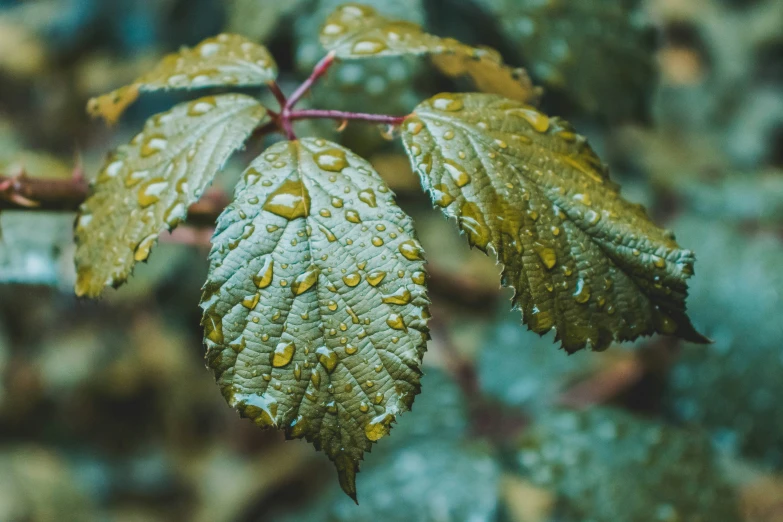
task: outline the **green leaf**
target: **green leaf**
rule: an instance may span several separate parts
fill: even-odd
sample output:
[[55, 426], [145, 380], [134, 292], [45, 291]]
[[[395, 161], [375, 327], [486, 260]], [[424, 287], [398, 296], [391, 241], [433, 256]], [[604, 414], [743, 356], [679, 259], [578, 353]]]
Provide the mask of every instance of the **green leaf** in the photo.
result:
[[709, 439], [699, 432], [679, 430], [657, 423], [636, 418], [624, 412], [605, 409], [597, 409], [585, 412], [561, 412], [550, 415], [524, 434], [518, 458], [521, 470], [536, 484], [556, 491], [564, 501], [563, 511], [558, 520], [592, 520], [596, 522], [629, 522], [647, 520], [705, 520], [727, 522], [739, 521], [737, 502], [732, 490], [722, 478]]
[[409, 218], [396, 206], [392, 194], [368, 162], [339, 146], [322, 140], [306, 139], [274, 145], [250, 165], [238, 186], [235, 201], [220, 217], [210, 258], [212, 267], [202, 295], [207, 358], [228, 403], [260, 426], [282, 428], [289, 438], [305, 437], [335, 462], [343, 490], [355, 498], [355, 476], [364, 452], [387, 434], [397, 415], [409, 409], [419, 389], [420, 365], [427, 338], [428, 304], [422, 255]]
[[121, 147], [108, 158], [94, 183], [92, 194], [82, 206], [76, 229], [77, 295], [95, 297], [107, 286], [117, 287], [126, 280], [136, 262], [146, 260], [159, 234], [174, 227], [186, 217], [188, 206], [196, 201], [228, 158], [266, 117], [266, 109], [251, 97], [237, 94], [206, 97], [178, 105], [169, 111], [149, 118], [142, 132], [127, 145]]
[[600, 112], [616, 119], [643, 115], [646, 111], [646, 100], [655, 85], [652, 40], [647, 33], [648, 28], [640, 21], [639, 0], [628, 0], [607, 2], [599, 0], [548, 2], [512, 0], [479, 0], [482, 4], [495, 14], [511, 46], [519, 52], [535, 78], [552, 87], [564, 90], [587, 110]]
[[262, 85], [275, 80], [277, 76], [277, 65], [266, 48], [241, 36], [232, 34], [221, 34], [215, 37], [208, 38], [193, 48], [184, 48], [178, 52], [166, 55], [153, 70], [140, 77], [131, 84], [96, 98], [91, 99], [88, 104], [88, 112], [93, 116], [101, 116], [109, 123], [115, 123], [127, 107], [136, 100], [141, 92], [177, 89], [197, 89], [215, 87], [241, 87]]
[[693, 327], [685, 312], [686, 280], [693, 272], [694, 254], [679, 247], [671, 234], [653, 225], [642, 207], [626, 202], [591, 148], [565, 121], [547, 116], [524, 104], [488, 94], [440, 94], [421, 104], [403, 124], [403, 139], [414, 168], [435, 202], [447, 216], [455, 218], [472, 246], [495, 252], [504, 269], [502, 282], [515, 289], [514, 303], [522, 309], [524, 322], [535, 332], [543, 334], [555, 327], [564, 348], [570, 352], [583, 348], [589, 342], [595, 350], [605, 349], [613, 339], [630, 340], [657, 332], [676, 335], [697, 342], [707, 341]]
[[358, 4], [347, 4], [337, 9], [327, 20], [320, 32], [321, 44], [339, 58], [354, 59], [409, 55], [431, 55], [435, 66], [445, 74], [454, 77], [468, 75], [480, 90], [494, 93], [529, 103], [535, 102], [540, 95], [540, 90], [534, 87], [524, 70], [511, 68], [504, 64], [500, 54], [489, 48], [474, 48], [449, 38], [444, 39], [423, 32], [419, 25], [397, 20], [391, 20], [381, 16], [371, 7]]

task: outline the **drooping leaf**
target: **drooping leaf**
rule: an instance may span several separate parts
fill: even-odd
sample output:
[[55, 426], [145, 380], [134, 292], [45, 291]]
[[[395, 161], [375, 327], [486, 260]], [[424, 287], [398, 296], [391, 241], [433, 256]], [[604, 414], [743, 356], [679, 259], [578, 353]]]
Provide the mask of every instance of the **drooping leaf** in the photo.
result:
[[495, 252], [499, 261], [505, 265], [502, 284], [515, 288], [514, 304], [522, 309], [523, 319], [530, 329], [542, 335], [555, 327], [564, 348], [572, 353], [590, 343], [595, 350], [605, 349], [613, 339], [630, 340], [657, 332], [676, 335], [700, 343], [706, 339], [695, 331], [685, 312], [686, 280], [693, 272], [694, 254], [679, 247], [671, 234], [653, 225], [642, 208], [622, 200], [617, 186], [609, 180], [608, 171], [586, 142], [565, 121], [549, 117], [528, 106], [498, 96], [482, 94], [442, 94], [422, 103], [403, 123], [403, 140], [414, 167], [435, 202], [447, 216], [456, 218], [472, 246]]
[[534, 77], [547, 85], [564, 90], [587, 110], [599, 112], [613, 118], [625, 118], [644, 115], [646, 111], [646, 99], [655, 85], [652, 39], [647, 37], [647, 30], [639, 12], [641, 2], [637, 0], [603, 2], [596, 0], [549, 2], [510, 0], [478, 0], [483, 5], [495, 14], [509, 42], [522, 56]]
[[327, 454], [336, 465], [343, 490], [355, 498], [355, 475], [364, 452], [388, 432], [397, 415], [409, 409], [419, 389], [420, 365], [427, 338], [428, 305], [421, 249], [415, 238], [410, 219], [396, 206], [392, 194], [370, 164], [348, 150], [323, 140], [306, 139], [276, 144], [251, 164], [237, 188], [236, 200], [220, 217], [210, 258], [211, 268], [202, 299], [207, 358], [228, 403], [260, 426], [282, 428], [289, 438], [304, 437]]
[[241, 36], [232, 34], [221, 34], [215, 37], [208, 38], [193, 48], [184, 48], [178, 52], [167, 55], [154, 69], [140, 77], [131, 84], [104, 95], [91, 99], [88, 104], [88, 111], [93, 117], [101, 116], [109, 123], [115, 123], [127, 107], [136, 100], [141, 92], [177, 89], [194, 89], [225, 86], [238, 87], [262, 85], [275, 79], [277, 75], [277, 65], [266, 48]]
[[359, 4], [347, 4], [337, 9], [327, 20], [320, 33], [321, 43], [327, 49], [335, 53], [338, 58], [350, 59], [410, 55], [431, 55], [435, 66], [445, 74], [453, 77], [468, 75], [480, 90], [503, 95], [509, 98], [533, 104], [540, 95], [540, 90], [534, 87], [524, 69], [516, 69], [505, 65], [499, 54], [493, 49], [471, 47], [450, 38], [443, 39], [426, 33], [416, 24], [382, 17], [371, 7]]
[[724, 522], [738, 522], [740, 518], [735, 495], [722, 477], [709, 439], [699, 432], [681, 430], [638, 418], [624, 412], [605, 409], [595, 409], [584, 412], [557, 412], [543, 419], [524, 435], [518, 457], [521, 471], [537, 485], [556, 491], [564, 504], [557, 520], [573, 521], [592, 520], [598, 522], [632, 522], [644, 520], [712, 520]]
[[186, 217], [188, 206], [196, 201], [228, 158], [244, 141], [250, 132], [266, 118], [266, 109], [251, 97], [236, 93], [202, 98], [175, 106], [172, 110], [154, 116], [148, 120], [143, 131], [134, 138], [129, 145], [122, 146], [107, 159], [94, 184], [92, 194], [82, 206], [76, 229], [77, 295], [95, 297], [107, 286], [117, 287], [126, 280], [136, 262], [146, 260], [159, 234], [164, 230], [173, 228]]

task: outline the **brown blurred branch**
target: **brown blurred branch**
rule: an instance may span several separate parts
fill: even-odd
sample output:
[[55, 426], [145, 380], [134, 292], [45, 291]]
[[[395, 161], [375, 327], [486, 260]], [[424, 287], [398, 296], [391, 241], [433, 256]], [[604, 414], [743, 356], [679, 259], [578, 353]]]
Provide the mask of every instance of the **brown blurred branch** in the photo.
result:
[[[77, 170], [72, 179], [63, 179], [31, 178], [22, 173], [10, 177], [0, 175], [0, 210], [59, 211], [77, 211], [88, 195], [88, 184]], [[201, 226], [212, 226], [221, 212], [229, 202], [225, 194], [219, 191], [207, 191], [201, 200], [190, 206], [188, 214], [188, 223]]]

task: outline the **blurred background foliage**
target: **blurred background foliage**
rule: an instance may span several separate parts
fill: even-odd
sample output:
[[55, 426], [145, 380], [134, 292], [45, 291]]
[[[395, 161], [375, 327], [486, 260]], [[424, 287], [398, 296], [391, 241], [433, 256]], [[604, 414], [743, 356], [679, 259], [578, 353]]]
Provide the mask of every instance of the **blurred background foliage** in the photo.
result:
[[[198, 298], [205, 275], [210, 229], [185, 227], [165, 240], [129, 284], [96, 304], [72, 297], [72, 214], [0, 212], [0, 521], [97, 521], [497, 521], [501, 522], [652, 521], [769, 522], [783, 520], [783, 274], [783, 0], [367, 0], [387, 14], [426, 25], [433, 32], [499, 48], [511, 64], [525, 66], [546, 91], [543, 109], [571, 120], [611, 166], [627, 197], [641, 202], [699, 258], [688, 304], [695, 324], [716, 342], [703, 348], [660, 336], [599, 354], [583, 352], [570, 357], [521, 327], [518, 312], [508, 312], [509, 294], [498, 290], [498, 267], [482, 254], [468, 250], [453, 226], [432, 211], [398, 146], [383, 139], [381, 129], [356, 124], [339, 133], [332, 123], [302, 123], [299, 132], [337, 139], [373, 160], [415, 222], [430, 262], [433, 336], [426, 359], [422, 396], [366, 461], [359, 479], [359, 507], [339, 492], [327, 459], [302, 442], [283, 442], [281, 433], [260, 431], [228, 408], [203, 363]], [[109, 148], [128, 140], [147, 117], [179, 99], [170, 94], [145, 96], [112, 131], [84, 116], [86, 98], [115, 88], [147, 70], [161, 54], [227, 29], [266, 42], [280, 62], [284, 89], [291, 90], [321, 56], [315, 30], [339, 0], [0, 0], [0, 173], [67, 179], [78, 163], [90, 178]], [[338, 65], [306, 101], [313, 106], [404, 114], [435, 91], [460, 89], [415, 59], [391, 59]], [[262, 144], [251, 144], [222, 174], [213, 191], [225, 192]]]

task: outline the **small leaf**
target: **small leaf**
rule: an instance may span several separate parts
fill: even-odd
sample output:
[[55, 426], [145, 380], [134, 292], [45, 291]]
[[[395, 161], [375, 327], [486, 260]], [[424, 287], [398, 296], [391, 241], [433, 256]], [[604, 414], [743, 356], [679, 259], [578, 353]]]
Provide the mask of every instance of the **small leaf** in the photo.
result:
[[418, 24], [388, 19], [379, 15], [372, 7], [358, 4], [346, 4], [337, 9], [327, 20], [321, 30], [320, 39], [325, 48], [335, 53], [338, 58], [350, 59], [407, 55], [432, 55], [434, 65], [446, 75], [454, 77], [469, 75], [479, 90], [498, 94], [527, 103], [535, 103], [541, 93], [532, 83], [524, 69], [516, 69], [505, 65], [499, 53], [493, 49], [471, 47], [450, 38], [443, 39], [424, 32]]
[[421, 249], [415, 238], [410, 219], [396, 206], [392, 194], [368, 162], [339, 146], [320, 139], [277, 143], [251, 164], [238, 186], [234, 203], [220, 217], [210, 258], [211, 267], [202, 298], [208, 365], [213, 368], [227, 402], [259, 426], [282, 428], [290, 439], [304, 437], [326, 452], [337, 468], [342, 488], [355, 499], [355, 476], [364, 452], [387, 433], [398, 414], [408, 410], [419, 390], [420, 365], [427, 338], [428, 305]]
[[76, 229], [77, 295], [95, 297], [107, 286], [117, 287], [126, 280], [136, 262], [146, 260], [160, 232], [172, 229], [186, 217], [188, 206], [196, 201], [228, 158], [266, 116], [266, 109], [248, 95], [228, 94], [203, 98], [175, 106], [172, 110], [154, 116], [148, 120], [143, 131], [127, 145], [121, 147], [107, 159], [94, 184], [92, 194], [81, 207]]
[[608, 172], [587, 143], [566, 122], [545, 115], [528, 106], [493, 95], [475, 94], [440, 94], [421, 104], [403, 124], [403, 139], [412, 164], [434, 201], [447, 216], [456, 218], [471, 244], [486, 252], [493, 251], [505, 266], [502, 283], [515, 289], [514, 304], [522, 308], [524, 323], [541, 335], [556, 327], [562, 346], [571, 353], [590, 343], [595, 350], [605, 349], [613, 339], [630, 340], [657, 332], [676, 335], [699, 343], [707, 340], [695, 331], [685, 312], [686, 280], [693, 273], [694, 253], [680, 248], [669, 233], [653, 225], [642, 208], [620, 198], [618, 187], [609, 180]]
[[91, 99], [88, 104], [88, 111], [93, 117], [101, 116], [110, 124], [115, 123], [127, 107], [136, 100], [141, 92], [177, 89], [195, 89], [226, 86], [239, 87], [262, 85], [275, 79], [277, 75], [277, 65], [266, 48], [239, 35], [222, 34], [203, 41], [194, 48], [184, 48], [178, 52], [169, 54], [150, 72], [140, 77], [132, 84], [96, 98]]
[[646, 99], [655, 87], [655, 77], [653, 39], [649, 37], [649, 28], [639, 21], [640, 0], [630, 0], [607, 2], [592, 0], [561, 2], [542, 2], [511, 0], [478, 0], [495, 14], [510, 46], [518, 50], [534, 77], [545, 84], [565, 91], [586, 109], [599, 112], [615, 119], [637, 117], [646, 114]]

